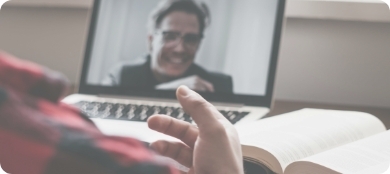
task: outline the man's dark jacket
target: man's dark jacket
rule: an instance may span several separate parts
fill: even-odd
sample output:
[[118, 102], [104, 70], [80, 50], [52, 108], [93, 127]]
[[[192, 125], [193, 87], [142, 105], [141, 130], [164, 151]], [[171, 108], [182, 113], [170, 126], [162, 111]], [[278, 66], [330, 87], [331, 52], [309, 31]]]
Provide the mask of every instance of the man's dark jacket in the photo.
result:
[[[156, 85], [162, 84], [155, 79], [152, 73], [150, 66], [150, 56], [147, 56], [146, 61], [147, 62], [134, 65], [123, 63], [113, 69], [103, 81], [103, 85], [115, 86], [128, 87], [129, 89], [142, 90], [155, 90]], [[215, 91], [216, 92], [233, 93], [233, 81], [231, 76], [226, 75], [219, 73], [209, 72], [203, 68], [195, 64], [192, 64], [182, 77], [172, 80], [173, 81], [182, 78], [191, 76], [196, 75], [205, 80], [213, 84]]]

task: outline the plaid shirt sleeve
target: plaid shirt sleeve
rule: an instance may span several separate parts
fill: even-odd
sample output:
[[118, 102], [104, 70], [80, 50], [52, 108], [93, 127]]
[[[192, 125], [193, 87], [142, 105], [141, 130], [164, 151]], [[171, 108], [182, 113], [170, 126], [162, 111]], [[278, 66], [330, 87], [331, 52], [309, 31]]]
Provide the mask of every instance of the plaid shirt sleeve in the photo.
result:
[[138, 141], [130, 138], [107, 136], [103, 135], [94, 125], [91, 121], [75, 108], [60, 102], [60, 98], [66, 89], [67, 83], [61, 75], [42, 68], [32, 63], [20, 60], [0, 52], [0, 165], [7, 172], [13, 174], [174, 174], [178, 173], [175, 169], [157, 160], [151, 151]]

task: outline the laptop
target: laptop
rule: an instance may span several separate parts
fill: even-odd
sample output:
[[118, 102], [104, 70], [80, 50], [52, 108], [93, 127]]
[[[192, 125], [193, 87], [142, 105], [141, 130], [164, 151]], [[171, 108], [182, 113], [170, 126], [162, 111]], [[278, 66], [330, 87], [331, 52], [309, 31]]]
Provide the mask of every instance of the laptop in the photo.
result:
[[146, 122], [149, 117], [155, 114], [163, 114], [171, 116], [177, 119], [193, 123], [191, 117], [183, 111], [176, 99], [175, 90], [181, 85], [185, 85], [196, 91], [217, 107], [224, 116], [235, 125], [249, 123], [264, 117], [270, 110], [272, 102], [276, 68], [284, 16], [285, 0], [165, 0], [95, 0], [90, 19], [90, 24], [84, 59], [80, 79], [78, 93], [66, 97], [63, 101], [78, 107], [89, 116], [98, 127], [105, 133], [111, 135], [134, 137], [146, 142], [150, 142], [162, 138], [171, 139], [159, 133], [149, 130]]

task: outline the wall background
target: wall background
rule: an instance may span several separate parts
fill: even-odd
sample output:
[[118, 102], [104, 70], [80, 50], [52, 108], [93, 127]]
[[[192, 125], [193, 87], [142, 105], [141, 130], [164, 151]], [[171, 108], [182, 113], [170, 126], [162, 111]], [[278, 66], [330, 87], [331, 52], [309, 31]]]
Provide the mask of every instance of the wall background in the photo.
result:
[[[390, 22], [382, 22], [345, 21], [337, 20], [309, 19], [289, 17], [286, 22], [286, 28], [283, 38], [276, 85], [275, 98], [281, 100], [304, 101], [320, 103], [326, 103], [361, 106], [385, 107], [390, 108]], [[89, 8], [65, 7], [13, 6], [4, 5], [0, 12], [0, 48], [22, 58], [33, 61], [64, 73], [73, 83], [77, 83], [77, 76], [83, 55], [88, 23]]]

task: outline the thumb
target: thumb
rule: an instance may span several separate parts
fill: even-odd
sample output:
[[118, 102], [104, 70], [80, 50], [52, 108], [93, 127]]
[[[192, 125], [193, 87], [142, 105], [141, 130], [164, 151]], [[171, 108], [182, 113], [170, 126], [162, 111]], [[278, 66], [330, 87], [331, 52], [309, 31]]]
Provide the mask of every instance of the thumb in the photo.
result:
[[195, 122], [201, 130], [205, 128], [212, 127], [217, 124], [218, 124], [219, 120], [225, 120], [227, 121], [213, 105], [208, 102], [201, 96], [197, 93], [185, 86], [180, 86], [178, 89], [176, 94], [179, 101], [185, 112], [190, 115]]

